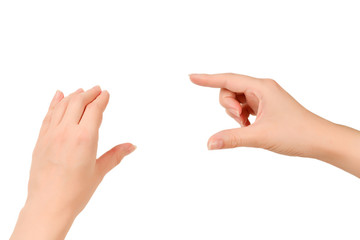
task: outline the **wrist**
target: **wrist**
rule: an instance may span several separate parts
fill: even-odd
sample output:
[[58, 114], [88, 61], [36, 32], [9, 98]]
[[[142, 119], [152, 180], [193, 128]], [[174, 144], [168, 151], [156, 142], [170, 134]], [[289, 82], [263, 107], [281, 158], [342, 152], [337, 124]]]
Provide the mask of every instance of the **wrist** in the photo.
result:
[[75, 218], [75, 217], [70, 214], [57, 212], [51, 209], [49, 210], [43, 207], [34, 204], [26, 203], [21, 211], [13, 234], [10, 240], [23, 239], [33, 239], [40, 240], [45, 239], [49, 240], [52, 239], [56, 240], [60, 239], [64, 239], [72, 224]]
[[360, 153], [359, 149], [360, 143], [360, 132], [354, 129], [341, 125], [337, 124], [324, 120], [319, 128], [319, 137], [315, 139], [318, 142], [314, 143], [315, 149], [314, 153], [312, 157], [323, 161], [333, 165], [342, 169], [359, 177], [360, 177]]

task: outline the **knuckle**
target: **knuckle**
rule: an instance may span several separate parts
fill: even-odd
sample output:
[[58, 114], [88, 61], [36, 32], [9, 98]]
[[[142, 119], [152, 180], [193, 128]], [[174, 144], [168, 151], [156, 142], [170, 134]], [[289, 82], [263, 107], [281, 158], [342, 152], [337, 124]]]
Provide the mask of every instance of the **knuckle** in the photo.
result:
[[264, 78], [266, 79], [263, 79], [264, 86], [265, 85], [268, 87], [275, 88], [273, 87], [278, 87], [279, 85], [274, 79], [268, 78]]
[[82, 145], [82, 144], [86, 144], [92, 141], [93, 137], [92, 133], [87, 129], [85, 128], [79, 128], [81, 129], [77, 131], [76, 138], [76, 143]]
[[116, 154], [115, 159], [115, 165], [121, 164], [120, 163], [123, 158], [121, 154]]
[[84, 103], [84, 99], [83, 95], [79, 94], [77, 95], [76, 95], [72, 98], [71, 102], [75, 104], [83, 105]]
[[91, 142], [94, 136], [91, 131], [90, 131], [84, 127], [76, 127], [72, 125], [64, 125], [55, 130], [51, 135], [49, 140], [54, 143], [54, 145], [58, 146], [69, 145], [67, 144], [74, 145], [83, 145]]
[[115, 151], [116, 153], [117, 162], [119, 163], [128, 153], [129, 155], [129, 148], [125, 146], [121, 145], [119, 146], [117, 146]]
[[56, 146], [63, 145], [67, 138], [66, 133], [65, 131], [56, 131], [51, 135], [49, 140], [55, 144]]
[[123, 155], [120, 151], [116, 151], [118, 152], [115, 152], [114, 161], [115, 166], [117, 166], [122, 160], [124, 156]]

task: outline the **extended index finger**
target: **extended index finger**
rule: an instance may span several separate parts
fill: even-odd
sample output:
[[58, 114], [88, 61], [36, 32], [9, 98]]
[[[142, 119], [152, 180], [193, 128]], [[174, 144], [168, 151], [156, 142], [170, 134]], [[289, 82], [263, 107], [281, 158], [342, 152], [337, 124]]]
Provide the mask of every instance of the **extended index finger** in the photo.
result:
[[191, 81], [196, 84], [201, 86], [217, 88], [225, 88], [231, 91], [236, 92], [245, 92], [247, 89], [256, 87], [260, 79], [244, 75], [239, 74], [227, 73], [221, 74], [191, 74], [190, 77]]

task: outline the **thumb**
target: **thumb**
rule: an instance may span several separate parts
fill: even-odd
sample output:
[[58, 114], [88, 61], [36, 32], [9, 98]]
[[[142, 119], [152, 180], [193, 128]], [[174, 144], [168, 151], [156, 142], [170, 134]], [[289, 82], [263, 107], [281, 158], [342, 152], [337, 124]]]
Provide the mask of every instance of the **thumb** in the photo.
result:
[[101, 175], [104, 176], [111, 170], [119, 164], [124, 157], [132, 152], [136, 149], [136, 146], [130, 143], [125, 143], [116, 146], [102, 155], [102, 156], [97, 159], [96, 163], [97, 167], [100, 172]]
[[219, 132], [215, 134], [209, 139], [208, 144], [208, 150], [222, 149], [240, 147], [259, 147], [259, 141], [261, 140], [259, 132], [256, 127], [250, 125], [250, 126], [239, 128], [224, 130]]

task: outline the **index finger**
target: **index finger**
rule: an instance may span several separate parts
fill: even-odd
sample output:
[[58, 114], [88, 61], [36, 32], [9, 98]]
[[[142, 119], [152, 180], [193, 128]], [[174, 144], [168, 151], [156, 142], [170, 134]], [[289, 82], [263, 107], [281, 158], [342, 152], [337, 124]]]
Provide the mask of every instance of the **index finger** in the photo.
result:
[[236, 92], [245, 92], [247, 89], [255, 87], [258, 83], [260, 79], [259, 79], [244, 75], [229, 73], [225, 73], [221, 74], [191, 74], [190, 77], [191, 81], [196, 84], [201, 86], [217, 88], [225, 88], [231, 91]]

